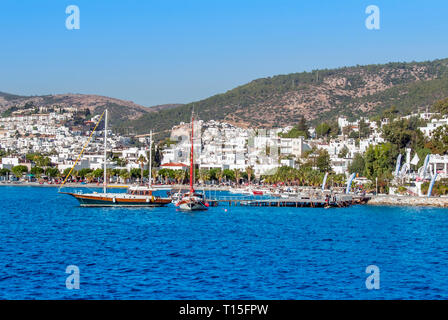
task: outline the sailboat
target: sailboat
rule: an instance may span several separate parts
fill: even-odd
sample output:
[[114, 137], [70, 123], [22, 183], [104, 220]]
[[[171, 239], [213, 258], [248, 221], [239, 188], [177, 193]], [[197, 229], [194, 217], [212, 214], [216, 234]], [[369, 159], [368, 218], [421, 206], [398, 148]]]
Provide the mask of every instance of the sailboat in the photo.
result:
[[[107, 121], [108, 113], [106, 109], [104, 113], [105, 117], [104, 140], [104, 173], [103, 192], [83, 193], [60, 192], [60, 193], [67, 194], [77, 199], [82, 207], [113, 207], [117, 206], [122, 207], [158, 207], [167, 205], [171, 203], [171, 199], [154, 196], [153, 194], [151, 170], [152, 160], [152, 130], [150, 137], [149, 181], [148, 185], [130, 186], [126, 193], [111, 193], [107, 192], [107, 127]], [[73, 170], [83, 151], [82, 151], [72, 168]], [[71, 170], [61, 186], [62, 187], [70, 174]], [[94, 130], [95, 130], [102, 117], [101, 117]], [[87, 145], [83, 148], [84, 150]], [[90, 136], [88, 142], [90, 141]]]
[[193, 185], [194, 181], [194, 163], [193, 159], [194, 155], [194, 112], [193, 110], [191, 120], [191, 139], [190, 162], [190, 187], [189, 192], [184, 195], [175, 205], [182, 210], [188, 211], [207, 210], [209, 206], [205, 199], [204, 195], [199, 193], [195, 192]]

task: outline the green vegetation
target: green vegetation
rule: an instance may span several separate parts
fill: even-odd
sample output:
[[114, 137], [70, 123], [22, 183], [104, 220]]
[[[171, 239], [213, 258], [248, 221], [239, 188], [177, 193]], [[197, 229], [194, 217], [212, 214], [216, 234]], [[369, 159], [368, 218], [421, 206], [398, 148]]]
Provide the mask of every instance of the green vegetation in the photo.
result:
[[309, 127], [304, 117], [302, 116], [301, 116], [297, 125], [292, 128], [289, 132], [284, 134], [280, 134], [279, 136], [283, 138], [295, 138], [304, 137], [305, 139], [309, 138]]
[[[326, 121], [332, 121], [339, 115], [345, 115], [352, 119], [359, 118], [361, 106], [371, 106], [367, 111], [363, 111], [364, 115], [372, 117], [379, 115], [386, 111], [390, 111], [391, 106], [395, 106], [395, 115], [415, 111], [419, 108], [433, 105], [436, 101], [446, 97], [448, 90], [448, 59], [414, 63], [391, 63], [383, 65], [374, 65], [350, 67], [328, 70], [323, 70], [290, 74], [258, 79], [236, 88], [200, 101], [157, 112], [145, 114], [141, 118], [119, 124], [123, 127], [131, 127], [138, 133], [147, 133], [149, 127], [165, 133], [157, 137], [162, 140], [167, 137], [172, 126], [182, 121], [189, 122], [193, 105], [200, 118], [206, 121], [212, 119], [216, 120], [231, 119], [241, 120], [255, 127], [297, 125], [299, 120], [296, 112], [281, 108], [287, 104], [287, 95], [297, 93], [312, 94], [313, 88], [324, 85], [324, 80], [329, 77], [339, 77], [347, 79], [346, 84], [342, 89], [351, 92], [365, 86], [365, 77], [379, 77], [382, 82], [390, 87], [383, 91], [360, 97], [355, 94], [339, 95], [331, 91], [326, 91], [332, 109], [322, 109], [317, 118], [309, 119], [313, 125]], [[270, 114], [269, 120], [275, 122], [267, 124], [265, 119], [260, 118], [260, 105], [266, 105]], [[285, 137], [296, 137], [300, 135], [301, 128], [295, 127], [293, 131], [285, 135]], [[423, 80], [415, 75], [415, 68], [424, 68], [423, 78], [432, 80]], [[321, 106], [310, 104], [306, 108], [320, 110]], [[361, 126], [361, 136], [367, 134]], [[322, 135], [328, 134], [328, 130], [322, 130]]]
[[[278, 169], [274, 174], [262, 176], [261, 179], [268, 183], [284, 183], [287, 185], [302, 185], [318, 187], [322, 185], [325, 172], [321, 172], [314, 170], [307, 166], [303, 166], [299, 169], [292, 168], [287, 166], [283, 166]], [[327, 187], [330, 186], [334, 187], [343, 185], [345, 181], [345, 175], [330, 174], [327, 180]]]
[[[432, 196], [435, 196], [448, 195], [448, 179], [442, 179], [439, 181], [435, 182], [432, 192]], [[423, 194], [427, 194], [429, 187], [430, 183], [428, 182], [426, 182], [422, 184], [422, 189], [421, 189]]]
[[26, 166], [22, 165], [17, 165], [19, 166], [13, 166], [11, 170], [15, 177], [20, 178], [26, 173], [28, 173], [28, 168]]
[[447, 125], [437, 128], [434, 132], [432, 138], [426, 145], [431, 151], [432, 153], [439, 154], [444, 154], [448, 153], [448, 127]]

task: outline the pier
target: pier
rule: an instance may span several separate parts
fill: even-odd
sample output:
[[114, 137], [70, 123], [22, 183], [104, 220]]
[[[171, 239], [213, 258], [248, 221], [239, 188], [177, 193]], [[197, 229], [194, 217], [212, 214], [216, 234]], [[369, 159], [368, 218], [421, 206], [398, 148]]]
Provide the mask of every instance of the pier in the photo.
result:
[[305, 197], [299, 198], [280, 198], [258, 199], [247, 197], [228, 197], [209, 199], [207, 201], [211, 207], [222, 206], [222, 205], [231, 206], [269, 207], [280, 207], [311, 208], [342, 208], [357, 204], [364, 204], [369, 201], [370, 197], [366, 196], [338, 195], [331, 197], [309, 198]]

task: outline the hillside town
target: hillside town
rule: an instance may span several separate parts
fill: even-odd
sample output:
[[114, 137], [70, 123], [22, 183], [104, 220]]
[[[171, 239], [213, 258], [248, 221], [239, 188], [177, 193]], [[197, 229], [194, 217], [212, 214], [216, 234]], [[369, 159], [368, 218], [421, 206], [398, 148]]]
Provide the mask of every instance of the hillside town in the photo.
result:
[[[373, 182], [371, 177], [386, 179], [378, 173], [365, 177], [367, 168], [354, 170], [359, 157], [376, 146], [384, 145], [388, 142], [386, 130], [391, 124], [413, 121], [418, 124], [418, 129], [428, 142], [448, 124], [448, 117], [439, 113], [426, 111], [412, 114], [392, 117], [349, 119], [341, 115], [333, 124], [323, 123], [315, 127], [309, 127], [305, 119], [298, 119], [298, 126], [272, 129], [241, 128], [225, 122], [195, 120], [194, 161], [199, 173], [217, 171], [246, 173], [241, 179], [247, 179], [247, 168], [250, 168], [250, 176], [262, 183], [268, 176], [275, 176], [280, 168], [290, 168], [296, 170], [305, 167], [322, 172], [330, 172], [334, 175], [342, 176], [341, 180], [347, 179], [352, 172], [356, 171], [358, 183]], [[74, 169], [80, 182], [86, 179], [99, 181], [102, 177], [103, 159], [104, 128], [100, 126], [93, 136], [81, 158], [77, 160], [78, 155], [87, 143], [93, 128], [98, 121], [100, 115], [92, 116], [88, 110], [56, 106], [48, 107], [23, 106], [4, 113], [0, 120], [0, 149], [1, 155], [0, 172], [2, 181], [33, 180], [49, 183], [58, 182], [76, 162]], [[148, 177], [150, 135], [130, 136], [119, 135], [110, 130], [108, 134], [108, 159], [107, 168], [111, 170], [109, 182], [126, 183]], [[170, 178], [182, 183], [186, 177], [190, 159], [190, 123], [181, 123], [171, 129], [170, 138], [153, 146], [153, 178], [159, 182], [169, 182]], [[418, 150], [412, 150], [411, 143], [407, 143], [402, 167], [401, 158], [389, 163], [389, 167], [400, 167], [386, 180], [393, 181], [416, 179], [421, 173], [422, 167], [432, 178], [437, 172], [438, 180], [448, 178], [448, 156], [443, 154], [432, 154], [424, 164], [424, 155], [418, 155]], [[235, 175], [224, 175], [222, 181], [235, 179]], [[201, 176], [199, 180], [213, 180], [206, 176]], [[182, 174], [166, 174], [171, 171]]]

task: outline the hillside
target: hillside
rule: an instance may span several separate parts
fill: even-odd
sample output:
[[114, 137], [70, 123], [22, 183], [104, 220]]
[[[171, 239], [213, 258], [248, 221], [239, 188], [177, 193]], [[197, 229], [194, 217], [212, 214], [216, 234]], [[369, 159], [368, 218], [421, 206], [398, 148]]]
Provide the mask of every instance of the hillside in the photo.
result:
[[53, 95], [31, 96], [23, 96], [0, 92], [0, 112], [12, 107], [19, 107], [28, 104], [32, 104], [36, 106], [45, 106], [58, 105], [66, 107], [73, 107], [81, 109], [87, 108], [94, 114], [102, 113], [106, 106], [110, 113], [110, 120], [112, 125], [118, 126], [126, 121], [137, 119], [148, 113], [155, 112], [181, 106], [178, 104], [172, 104], [160, 105], [148, 108], [132, 102], [98, 95], [78, 94], [61, 94]]
[[349, 67], [329, 70], [319, 70], [258, 79], [229, 91], [200, 101], [145, 115], [138, 119], [126, 122], [125, 126], [134, 128], [140, 134], [151, 128], [161, 131], [167, 130], [181, 121], [189, 121], [192, 105], [203, 120], [215, 119], [224, 120], [237, 125], [247, 127], [251, 126], [268, 128], [296, 124], [301, 114], [312, 123], [328, 119], [334, 119], [335, 116], [344, 114], [350, 117], [357, 117], [361, 115], [375, 115], [394, 104], [402, 113], [431, 105], [437, 100], [448, 96], [448, 59], [424, 62], [398, 63]]
[[149, 108], [127, 101], [97, 95], [65, 94], [37, 96], [22, 96], [0, 92], [0, 112], [12, 106], [22, 106], [29, 102], [35, 105], [58, 105], [89, 109], [95, 114], [101, 113], [107, 106], [110, 112], [111, 125], [117, 130], [124, 133], [148, 133], [150, 129], [160, 133], [156, 138], [161, 139], [169, 135], [170, 128], [182, 121], [189, 122], [193, 105], [201, 120], [223, 120], [239, 126], [269, 128], [296, 124], [302, 114], [312, 125], [324, 120], [333, 119], [338, 115], [346, 115], [352, 118], [362, 115], [373, 116], [394, 105], [403, 113], [431, 106], [437, 100], [448, 97], [448, 59], [433, 61], [347, 67], [281, 75], [256, 80], [228, 91], [203, 100], [183, 105], [175, 104], [160, 105]]

